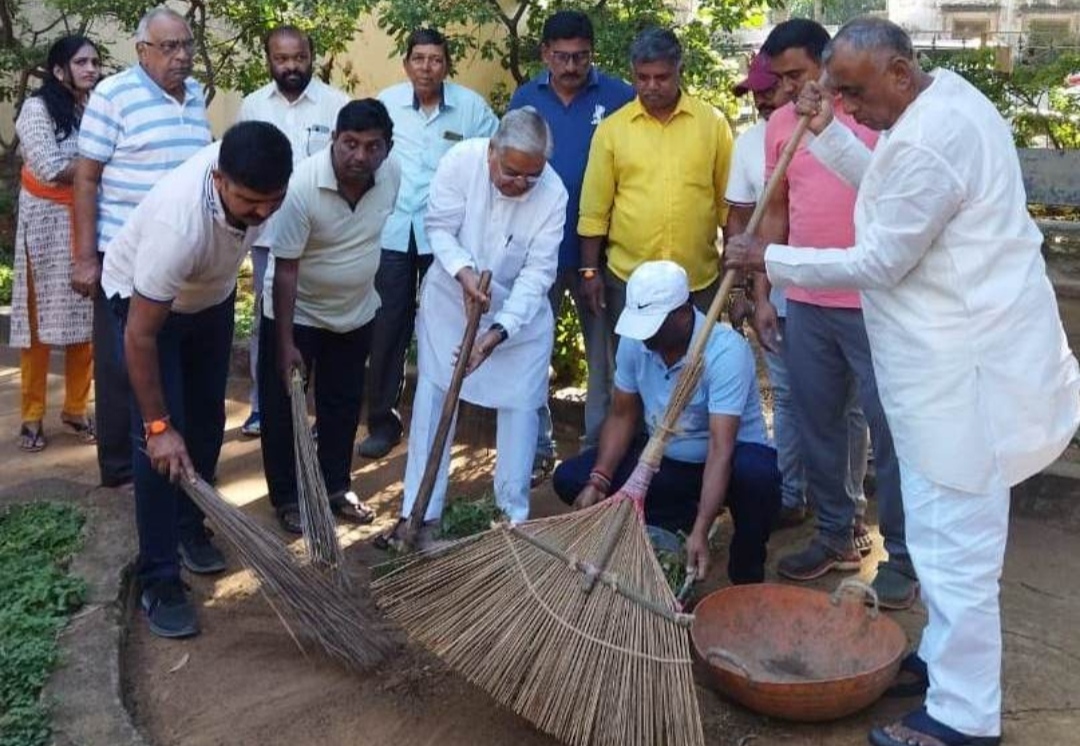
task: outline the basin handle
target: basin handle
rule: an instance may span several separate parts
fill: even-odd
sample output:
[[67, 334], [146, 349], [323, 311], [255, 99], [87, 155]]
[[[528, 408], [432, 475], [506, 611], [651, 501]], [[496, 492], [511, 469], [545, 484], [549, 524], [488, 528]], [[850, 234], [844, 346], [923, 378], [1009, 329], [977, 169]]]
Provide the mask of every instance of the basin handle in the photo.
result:
[[721, 647], [714, 647], [706, 650], [706, 659], [710, 664], [715, 665], [717, 661], [737, 670], [735, 672], [742, 676], [749, 682], [753, 683], [753, 679], [749, 671], [746, 667], [735, 654]]
[[830, 597], [831, 603], [835, 606], [839, 605], [845, 593], [854, 590], [858, 593], [861, 602], [865, 596], [872, 600], [874, 606], [867, 613], [872, 620], [876, 620], [880, 614], [880, 606], [877, 592], [868, 584], [856, 578], [845, 578], [837, 587]]

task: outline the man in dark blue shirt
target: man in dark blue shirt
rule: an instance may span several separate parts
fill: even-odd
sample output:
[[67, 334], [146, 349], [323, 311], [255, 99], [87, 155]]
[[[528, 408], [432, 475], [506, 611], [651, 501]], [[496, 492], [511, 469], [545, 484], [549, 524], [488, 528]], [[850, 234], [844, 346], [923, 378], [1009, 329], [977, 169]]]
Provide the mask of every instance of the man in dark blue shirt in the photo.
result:
[[[625, 82], [602, 73], [592, 65], [594, 31], [589, 18], [581, 12], [563, 10], [546, 19], [542, 33], [541, 53], [547, 69], [515, 91], [509, 109], [534, 106], [551, 128], [555, 144], [550, 163], [562, 180], [568, 192], [567, 217], [559, 256], [558, 275], [549, 295], [556, 318], [565, 294], [569, 289], [583, 332], [588, 368], [588, 378], [585, 417], [585, 446], [595, 446], [609, 402], [612, 383], [612, 342], [603, 316], [590, 312], [580, 294], [579, 277], [595, 275], [598, 267], [581, 267], [579, 240], [576, 230], [583, 179], [593, 134], [601, 120], [632, 100], [635, 94], [631, 86]], [[541, 422], [534, 477], [546, 477], [553, 467], [555, 457], [550, 411], [546, 404], [540, 411]]]

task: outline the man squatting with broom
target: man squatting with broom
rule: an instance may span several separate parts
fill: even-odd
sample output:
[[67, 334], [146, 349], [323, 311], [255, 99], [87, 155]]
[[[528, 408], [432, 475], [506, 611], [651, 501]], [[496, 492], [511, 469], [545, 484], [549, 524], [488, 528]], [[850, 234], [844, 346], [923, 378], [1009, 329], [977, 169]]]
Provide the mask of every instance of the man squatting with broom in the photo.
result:
[[[103, 267], [101, 286], [116, 317], [133, 396], [131, 432], [139, 555], [137, 569], [142, 605], [152, 632], [163, 637], [186, 637], [199, 633], [195, 610], [181, 581], [178, 545], [181, 536], [206, 536], [202, 512], [174, 483], [199, 476], [212, 484], [223, 439], [225, 420], [225, 392], [233, 332], [235, 289], [238, 270], [262, 224], [283, 202], [293, 163], [288, 139], [272, 125], [254, 121], [237, 124], [226, 132], [222, 140], [202, 149], [156, 184], [139, 205], [111, 243]], [[221, 557], [206, 538], [196, 545]]]
[[749, 234], [731, 238], [727, 251], [728, 267], [766, 272], [773, 285], [859, 288], [882, 403], [892, 429], [901, 472], [907, 541], [929, 616], [918, 650], [902, 663], [926, 690], [925, 705], [896, 723], [870, 731], [874, 746], [932, 746], [997, 745], [1001, 739], [1001, 633], [999, 591], [1007, 537], [1010, 487], [1044, 468], [1062, 452], [1080, 423], [1080, 370], [1068, 346], [1040, 249], [1043, 239], [1028, 213], [1018, 158], [1008, 125], [982, 93], [951, 71], [922, 72], [903, 29], [883, 19], [858, 18], [842, 28], [825, 51], [826, 86], [858, 122], [884, 133], [872, 154], [832, 113], [830, 98], [816, 82], [805, 86], [799, 101], [799, 113], [811, 115], [812, 152], [849, 183], [858, 185], [854, 246], [811, 250], [771, 244]]
[[[644, 499], [646, 524], [687, 533], [687, 566], [699, 579], [706, 576], [709, 563], [708, 530], [724, 505], [731, 511], [734, 528], [728, 559], [728, 576], [735, 584], [763, 582], [769, 534], [781, 507], [781, 481], [775, 450], [770, 446], [763, 417], [753, 355], [748, 342], [728, 325], [715, 326], [704, 351], [705, 359], [701, 382], [687, 404]], [[687, 273], [678, 263], [664, 260], [644, 262], [631, 274], [626, 287], [626, 303], [614, 329], [618, 336], [612, 405], [601, 431], [599, 444], [560, 464], [553, 473], [553, 486], [559, 498], [578, 509], [590, 507], [621, 488], [635, 468], [646, 442], [641, 433], [642, 417], [650, 435], [661, 422], [682, 371], [694, 334], [705, 323], [705, 316], [692, 305]]]

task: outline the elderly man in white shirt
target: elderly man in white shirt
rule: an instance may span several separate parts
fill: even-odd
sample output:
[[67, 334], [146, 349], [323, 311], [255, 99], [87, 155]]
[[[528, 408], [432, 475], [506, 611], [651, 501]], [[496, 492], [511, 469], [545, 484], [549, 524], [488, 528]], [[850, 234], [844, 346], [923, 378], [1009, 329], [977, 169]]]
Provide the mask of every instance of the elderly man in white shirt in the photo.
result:
[[[330, 143], [338, 113], [350, 100], [346, 94], [314, 77], [315, 47], [310, 36], [295, 26], [283, 25], [270, 30], [264, 41], [267, 65], [272, 81], [246, 96], [241, 105], [238, 121], [264, 121], [275, 125], [291, 142], [294, 167], [308, 157], [325, 149]], [[257, 364], [260, 334], [257, 322], [250, 340], [250, 371], [252, 382], [250, 393], [251, 412], [241, 428], [242, 435], [257, 437], [261, 434], [261, 424]], [[253, 274], [256, 314], [258, 319], [269, 252], [267, 246], [255, 246], [252, 250]]]
[[900, 28], [883, 19], [863, 18], [850, 22], [835, 37], [826, 56], [827, 82], [856, 120], [884, 133], [872, 154], [833, 117], [819, 86], [811, 85], [801, 95], [800, 110], [811, 115], [812, 151], [837, 173], [858, 187], [855, 246], [845, 250], [801, 250], [742, 235], [729, 242], [728, 266], [766, 272], [773, 284], [860, 287], [881, 400], [892, 428], [901, 469], [908, 544], [930, 618], [917, 651], [905, 662], [907, 670], [925, 673], [926, 705], [894, 724], [872, 730], [869, 741], [877, 746], [999, 744], [1001, 728], [1001, 631], [998, 593], [1007, 537], [1010, 487], [1042, 469], [1062, 452], [1080, 422], [1080, 370], [1068, 346], [1040, 250], [1041, 236], [1028, 215], [1019, 165], [1009, 128], [990, 102], [966, 81], [949, 71], [922, 72], [915, 60], [910, 40]]
[[[461, 391], [461, 400], [497, 410], [496, 462], [493, 486], [498, 506], [515, 523], [528, 518], [531, 470], [539, 423], [537, 409], [546, 400], [554, 321], [547, 294], [554, 282], [565, 220], [567, 190], [547, 161], [553, 145], [549, 127], [533, 107], [526, 107], [507, 113], [493, 137], [468, 140], [454, 147], [442, 160], [432, 182], [425, 224], [435, 259], [423, 282], [417, 325], [419, 374], [410, 428], [401, 520], [410, 514], [428, 458], [459, 345], [466, 326], [466, 302], [482, 302], [486, 307]], [[451, 429], [424, 522], [438, 521], [443, 509], [448, 477]], [[488, 295], [480, 293], [477, 281], [482, 270], [493, 272]]]

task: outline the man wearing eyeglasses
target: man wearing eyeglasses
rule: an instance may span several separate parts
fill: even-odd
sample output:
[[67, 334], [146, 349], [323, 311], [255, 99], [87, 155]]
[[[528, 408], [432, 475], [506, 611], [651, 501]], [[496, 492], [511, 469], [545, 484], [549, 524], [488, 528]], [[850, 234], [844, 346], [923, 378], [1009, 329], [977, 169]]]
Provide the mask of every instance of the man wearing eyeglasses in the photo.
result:
[[[558, 316], [564, 295], [570, 293], [583, 333], [588, 369], [584, 445], [588, 447], [597, 445], [600, 428], [609, 405], [612, 383], [610, 338], [603, 315], [589, 311], [581, 292], [581, 281], [594, 277], [599, 269], [582, 264], [577, 226], [582, 184], [594, 131], [603, 119], [634, 99], [632, 86], [619, 79], [604, 74], [592, 65], [594, 31], [590, 18], [580, 11], [564, 10], [553, 14], [544, 23], [541, 40], [541, 53], [547, 69], [520, 87], [511, 98], [510, 110], [533, 105], [551, 127], [555, 142], [551, 163], [568, 190], [567, 217], [559, 255], [559, 269], [549, 297], [554, 315]], [[540, 410], [540, 432], [534, 469], [534, 482], [544, 478], [552, 470], [555, 454], [550, 411], [546, 399]]]
[[[528, 519], [530, 478], [538, 425], [537, 409], [546, 398], [554, 322], [547, 296], [555, 278], [566, 213], [567, 193], [555, 171], [547, 163], [552, 147], [551, 130], [535, 109], [527, 107], [506, 113], [493, 138], [473, 139], [457, 145], [443, 158], [432, 182], [425, 226], [436, 258], [423, 284], [417, 321], [418, 381], [412, 409], [401, 519], [410, 515], [431, 449], [466, 323], [467, 309], [476, 302], [485, 309], [468, 363], [460, 399], [497, 410], [494, 488], [497, 505], [515, 523]], [[448, 480], [450, 434], [424, 521], [435, 523], [441, 516]], [[479, 290], [479, 275], [484, 269], [493, 272], [488, 292]], [[384, 547], [393, 539], [389, 534], [379, 544]]]
[[[80, 130], [79, 154], [74, 181], [74, 233], [72, 285], [76, 292], [95, 299], [93, 341], [94, 352], [97, 449], [101, 484], [116, 488], [132, 482], [132, 464], [128, 378], [121, 361], [116, 323], [100, 287], [102, 264], [110, 242], [137, 206], [156, 183], [212, 140], [201, 85], [191, 77], [194, 46], [193, 36], [184, 18], [172, 10], [156, 7], [141, 19], [136, 32], [137, 64], [102, 81], [90, 97]], [[211, 564], [222, 570], [224, 562]]]
[[[263, 41], [271, 82], [245, 97], [237, 121], [259, 120], [274, 124], [289, 138], [295, 165], [329, 145], [338, 113], [350, 100], [346, 94], [313, 76], [315, 48], [310, 36], [294, 26], [284, 25], [272, 29]], [[241, 434], [250, 437], [260, 437], [261, 424], [257, 367], [260, 336], [257, 323], [250, 340], [250, 368], [252, 383], [250, 394], [251, 412], [241, 428]], [[261, 316], [262, 292], [269, 254], [268, 247], [254, 246], [252, 254], [256, 318]]]
[[367, 394], [367, 438], [359, 444], [358, 454], [367, 458], [383, 458], [401, 439], [403, 427], [398, 409], [404, 386], [405, 357], [413, 332], [419, 286], [433, 258], [424, 224], [430, 184], [443, 155], [461, 140], [491, 136], [499, 123], [485, 100], [472, 90], [445, 80], [452, 69], [447, 39], [435, 29], [414, 30], [407, 39], [404, 69], [409, 80], [383, 90], [377, 97], [387, 107], [394, 124], [394, 148], [391, 156], [401, 165], [402, 180], [397, 202], [383, 230], [381, 258], [375, 284], [382, 301], [373, 330]]

